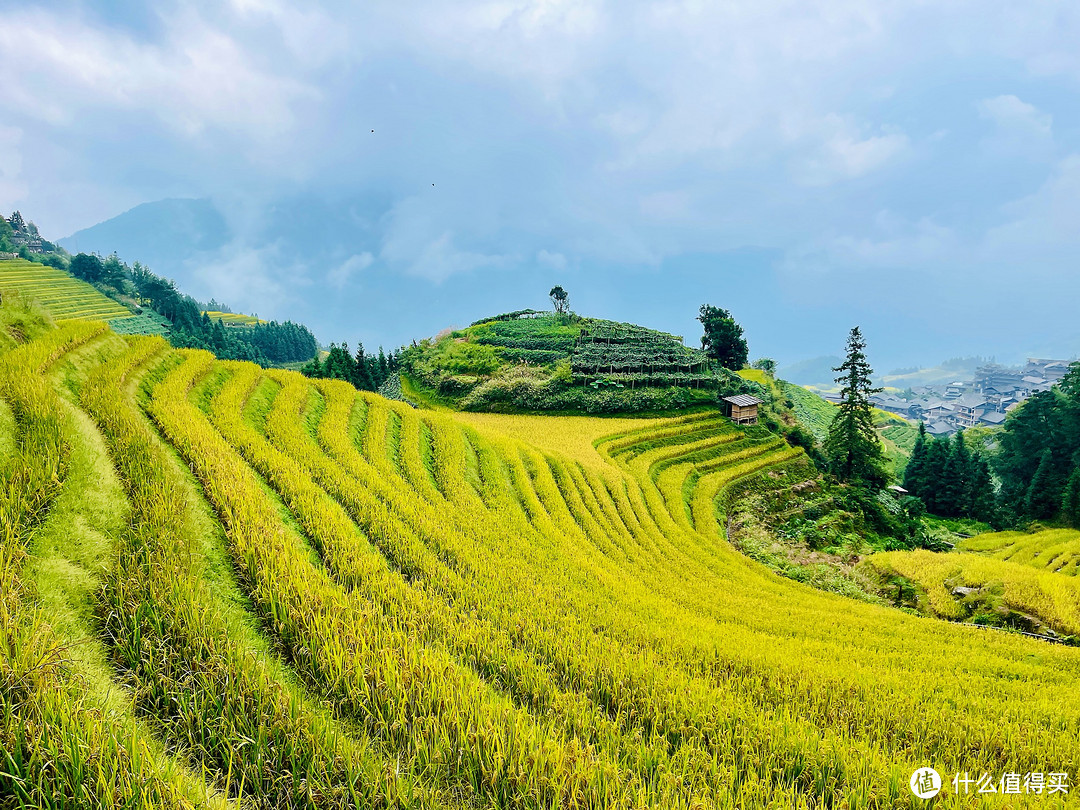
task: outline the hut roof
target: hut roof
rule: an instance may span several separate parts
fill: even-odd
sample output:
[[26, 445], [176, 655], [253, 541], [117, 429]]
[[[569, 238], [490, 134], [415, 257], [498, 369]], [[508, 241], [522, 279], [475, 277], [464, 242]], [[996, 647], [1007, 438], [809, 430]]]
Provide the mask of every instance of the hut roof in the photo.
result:
[[751, 395], [742, 394], [733, 396], [725, 397], [724, 396], [723, 401], [727, 402], [739, 407], [746, 407], [754, 405], [761, 404], [763, 401]]

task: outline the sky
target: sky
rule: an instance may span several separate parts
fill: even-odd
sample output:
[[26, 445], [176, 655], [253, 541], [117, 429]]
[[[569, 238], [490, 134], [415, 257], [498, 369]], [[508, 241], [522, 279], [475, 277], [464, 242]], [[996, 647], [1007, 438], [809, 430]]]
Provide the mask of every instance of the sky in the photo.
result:
[[[874, 363], [883, 370], [976, 354], [1010, 362], [1031, 355], [1071, 358], [1080, 353], [1080, 227], [1080, 5], [1048, 0], [797, 0], [674, 2], [528, 0], [379, 2], [0, 2], [0, 211], [21, 210], [49, 238], [66, 237], [144, 205], [106, 232], [85, 231], [81, 243], [149, 263], [203, 301], [215, 296], [239, 311], [306, 322], [322, 340], [395, 346], [496, 312], [547, 305], [547, 289], [561, 283], [578, 313], [641, 323], [698, 340], [696, 311], [703, 302], [728, 308], [746, 329], [751, 357], [771, 356], [782, 364], [841, 352], [848, 328], [861, 325]], [[185, 199], [201, 213], [177, 219], [176, 203]]]

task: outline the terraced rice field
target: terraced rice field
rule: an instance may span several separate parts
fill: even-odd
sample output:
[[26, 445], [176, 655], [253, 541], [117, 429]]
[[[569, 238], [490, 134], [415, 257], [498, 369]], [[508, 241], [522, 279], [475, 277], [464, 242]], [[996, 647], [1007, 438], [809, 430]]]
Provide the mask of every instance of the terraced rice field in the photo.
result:
[[214, 311], [206, 311], [206, 315], [213, 321], [221, 320], [225, 326], [252, 326], [266, 322], [256, 317], [247, 315]]
[[1020, 532], [1003, 532], [982, 534], [962, 541], [958, 546], [958, 550], [986, 555], [998, 559], [1031, 566], [1043, 570], [1075, 577], [1080, 573], [1080, 531], [1072, 529], [1051, 529], [1032, 533]]
[[58, 321], [82, 318], [108, 321], [132, 317], [132, 313], [126, 308], [101, 293], [88, 283], [78, 280], [62, 270], [20, 259], [12, 260], [0, 260], [0, 293], [11, 291], [38, 302]]
[[[1080, 650], [975, 630], [826, 594], [778, 577], [738, 553], [724, 541], [726, 488], [744, 476], [801, 462], [801, 454], [760, 430], [737, 429], [715, 414], [627, 423], [598, 419], [574, 421], [564, 450], [555, 439], [563, 421], [541, 417], [478, 418], [418, 411], [347, 386], [168, 347], [160, 338], [122, 336], [76, 321], [0, 356], [0, 807], [761, 808], [923, 808], [907, 787], [915, 767], [930, 764], [945, 773], [1080, 772]], [[962, 796], [948, 787], [935, 802], [940, 807], [1060, 807], [1073, 795]]]

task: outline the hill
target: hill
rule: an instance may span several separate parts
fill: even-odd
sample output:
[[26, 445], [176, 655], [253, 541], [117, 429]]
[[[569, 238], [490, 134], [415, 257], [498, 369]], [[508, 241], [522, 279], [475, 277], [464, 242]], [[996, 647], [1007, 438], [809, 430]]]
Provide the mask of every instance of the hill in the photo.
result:
[[732, 393], [748, 390], [746, 382], [712, 363], [702, 351], [684, 346], [680, 337], [636, 325], [591, 318], [526, 310], [492, 317], [405, 349], [399, 357], [406, 390], [421, 400], [446, 404], [460, 410], [523, 411], [579, 411], [591, 413], [671, 411], [703, 404], [715, 404], [718, 387], [729, 387]]
[[108, 321], [133, 318], [133, 312], [102, 293], [88, 283], [74, 278], [64, 270], [20, 259], [0, 260], [0, 293], [15, 293], [39, 303], [58, 321], [76, 318], [91, 318]]
[[920, 807], [906, 787], [914, 769], [931, 761], [962, 773], [1070, 770], [1080, 761], [1078, 651], [1007, 634], [992, 634], [826, 593], [778, 576], [733, 549], [725, 540], [739, 503], [754, 494], [795, 508], [806, 457], [759, 427], [739, 428], [710, 412], [631, 422], [599, 418], [421, 412], [344, 384], [172, 348], [160, 338], [119, 336], [100, 323], [73, 320], [55, 328], [38, 311], [0, 304], [0, 696], [0, 794], [19, 806], [564, 808]]
[[[902, 476], [917, 436], [917, 427], [905, 419], [875, 408], [874, 413], [875, 426], [880, 436], [891, 471], [899, 480]], [[788, 399], [797, 418], [813, 435], [818, 442], [824, 441], [837, 408], [813, 391], [780, 379], [779, 384], [784, 396]]]

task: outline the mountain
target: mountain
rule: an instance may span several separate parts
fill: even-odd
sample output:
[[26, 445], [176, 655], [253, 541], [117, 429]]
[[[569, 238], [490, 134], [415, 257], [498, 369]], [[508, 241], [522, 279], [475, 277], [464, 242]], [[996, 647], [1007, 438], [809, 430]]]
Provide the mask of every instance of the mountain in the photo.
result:
[[832, 370], [844, 361], [838, 356], [830, 355], [811, 358], [778, 368], [776, 373], [777, 377], [801, 385], [832, 385], [837, 374]]
[[86, 252], [106, 256], [114, 252], [128, 262], [138, 261], [167, 277], [174, 277], [185, 262], [199, 255], [219, 250], [230, 240], [230, 229], [223, 215], [209, 199], [165, 199], [139, 205], [117, 216], [59, 240], [59, 244], [71, 253]]

